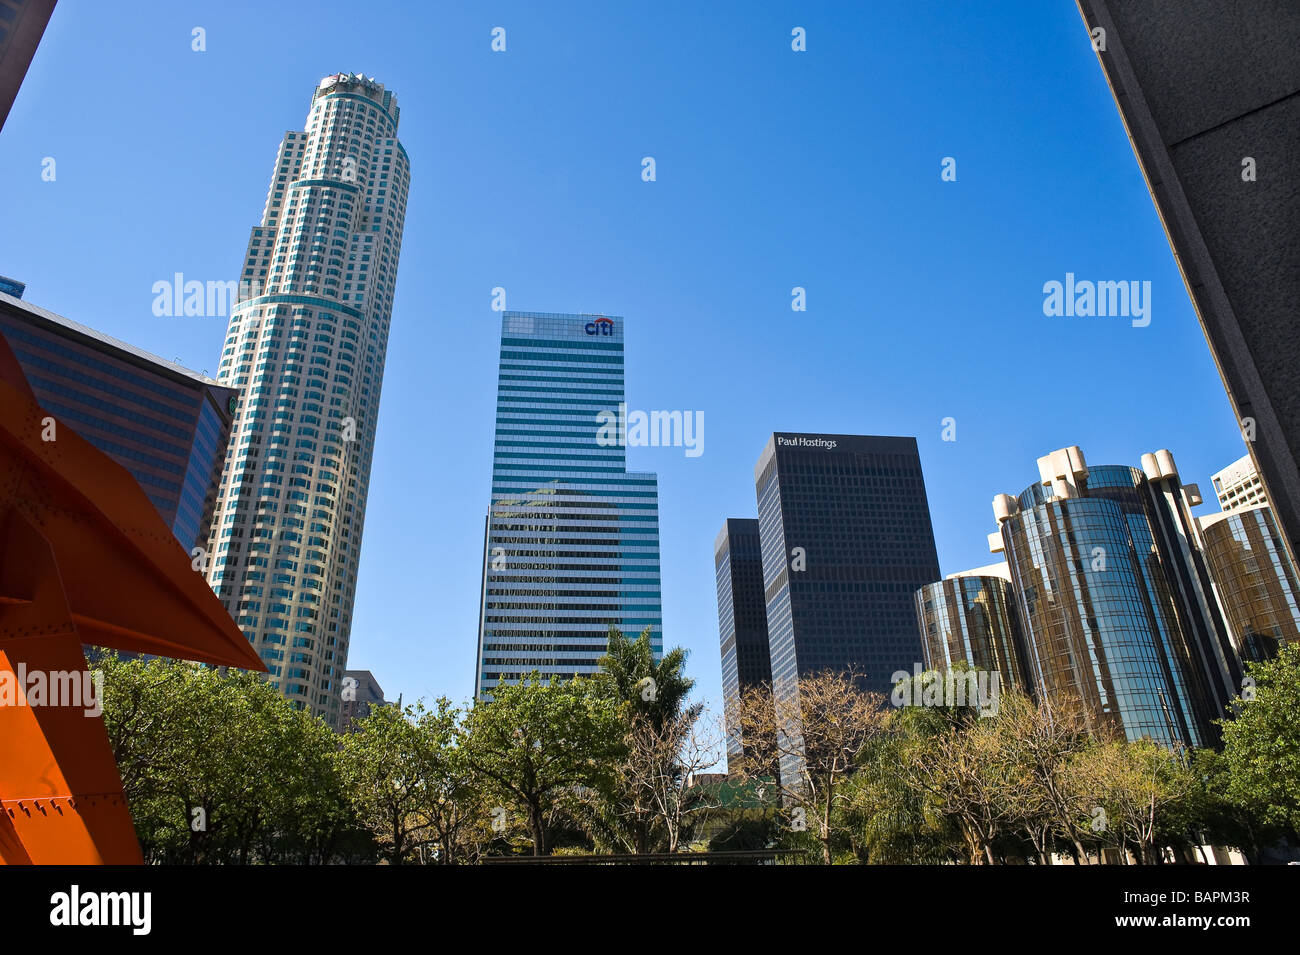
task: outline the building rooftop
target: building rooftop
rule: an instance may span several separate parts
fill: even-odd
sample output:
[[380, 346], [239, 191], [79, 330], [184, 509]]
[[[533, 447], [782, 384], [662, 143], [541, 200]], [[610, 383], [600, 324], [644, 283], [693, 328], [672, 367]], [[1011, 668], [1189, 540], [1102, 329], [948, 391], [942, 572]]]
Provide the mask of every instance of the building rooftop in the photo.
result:
[[216, 380], [166, 359], [26, 301], [0, 292], [0, 305], [7, 306], [7, 310], [13, 312], [24, 312], [42, 322], [59, 326], [99, 345], [120, 353], [123, 358], [134, 363], [144, 362], [161, 367], [177, 376], [209, 386], [227, 387]]

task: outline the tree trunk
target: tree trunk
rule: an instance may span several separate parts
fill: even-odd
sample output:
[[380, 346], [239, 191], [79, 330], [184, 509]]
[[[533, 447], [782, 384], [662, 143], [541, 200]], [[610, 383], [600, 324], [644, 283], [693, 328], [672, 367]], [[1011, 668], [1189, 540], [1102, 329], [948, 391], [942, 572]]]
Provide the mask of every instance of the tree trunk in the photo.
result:
[[534, 848], [534, 856], [542, 856], [547, 854], [547, 849], [545, 843], [545, 832], [540, 804], [530, 804], [530, 825]]

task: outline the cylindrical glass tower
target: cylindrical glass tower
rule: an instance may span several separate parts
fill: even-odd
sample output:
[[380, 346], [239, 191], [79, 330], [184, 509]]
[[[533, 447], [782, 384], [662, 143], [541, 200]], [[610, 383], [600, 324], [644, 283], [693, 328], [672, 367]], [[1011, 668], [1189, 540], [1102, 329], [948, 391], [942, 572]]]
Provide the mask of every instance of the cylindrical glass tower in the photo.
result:
[[1108, 722], [1131, 740], [1148, 736], [1163, 744], [1203, 745], [1205, 730], [1188, 695], [1188, 681], [1182, 660], [1171, 653], [1162, 613], [1152, 604], [1152, 588], [1144, 573], [1142, 557], [1135, 546], [1132, 517], [1117, 501], [1101, 497], [1050, 498], [1034, 487], [1021, 495], [1022, 508], [1002, 522], [1002, 537], [1025, 627], [1026, 668], [1036, 689], [1049, 701], [1069, 694], [1083, 699], [1095, 726]]
[[1026, 684], [1021, 658], [1021, 636], [1010, 583], [999, 576], [958, 576], [926, 585], [916, 591], [917, 613], [921, 631], [925, 666], [932, 670], [946, 670], [963, 661], [974, 669], [997, 673], [1002, 686], [1024, 688]]
[[1209, 565], [1226, 616], [1241, 655], [1245, 660], [1260, 661], [1275, 655], [1281, 643], [1300, 641], [1300, 609], [1297, 605], [1297, 594], [1300, 590], [1295, 569], [1289, 559], [1270, 508], [1262, 506], [1231, 512], [1203, 529], [1202, 536]]

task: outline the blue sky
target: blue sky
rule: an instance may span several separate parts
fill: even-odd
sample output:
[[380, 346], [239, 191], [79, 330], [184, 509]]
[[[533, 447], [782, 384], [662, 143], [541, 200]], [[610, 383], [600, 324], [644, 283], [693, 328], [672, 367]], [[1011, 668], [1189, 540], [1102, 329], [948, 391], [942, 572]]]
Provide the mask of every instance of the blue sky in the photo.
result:
[[[725, 517], [755, 515], [753, 465], [772, 430], [917, 435], [944, 573], [987, 563], [994, 493], [1017, 493], [1036, 478], [1035, 457], [1070, 443], [1082, 446], [1090, 462], [1138, 464], [1142, 452], [1170, 447], [1184, 478], [1209, 492], [1209, 474], [1245, 453], [1225, 395], [1078, 12], [1068, 0], [1010, 2], [538, 4], [171, 2], [61, 0], [0, 139], [0, 272], [28, 282], [28, 300], [201, 371], [216, 372], [225, 319], [154, 317], [152, 284], [178, 273], [201, 281], [237, 278], [250, 228], [258, 222], [281, 135], [303, 127], [314, 85], [330, 72], [364, 71], [397, 93], [411, 180], [348, 666], [373, 670], [390, 699], [472, 694], [483, 518], [489, 500], [499, 315], [491, 310], [491, 289], [504, 286], [510, 309], [613, 313], [626, 317], [629, 407], [704, 412], [704, 454], [689, 458], [674, 448], [629, 448], [629, 468], [659, 472], [665, 643], [686, 646], [702, 697], [721, 696], [712, 542]], [[1151, 281], [1152, 322], [1043, 315], [1043, 285], [1070, 272], [1082, 279]], [[807, 289], [807, 312], [790, 310], [792, 287]], [[957, 181], [940, 181], [942, 157], [957, 159]], [[657, 182], [641, 181], [642, 157], [656, 158]], [[807, 52], [790, 50], [793, 27], [806, 28]], [[193, 27], [206, 29], [207, 52], [191, 51]], [[495, 26], [506, 28], [506, 52], [489, 49]], [[957, 441], [941, 441], [943, 418], [956, 418]], [[56, 181], [41, 181], [43, 158], [55, 158]]]

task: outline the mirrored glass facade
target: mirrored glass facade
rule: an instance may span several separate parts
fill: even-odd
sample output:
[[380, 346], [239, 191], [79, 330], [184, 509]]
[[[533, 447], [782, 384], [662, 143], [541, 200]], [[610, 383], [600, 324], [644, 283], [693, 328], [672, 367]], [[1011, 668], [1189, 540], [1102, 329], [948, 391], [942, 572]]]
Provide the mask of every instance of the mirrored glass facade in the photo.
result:
[[624, 402], [624, 322], [616, 316], [521, 312], [503, 314], [490, 514], [486, 529], [475, 693], [486, 697], [500, 681], [512, 682], [536, 669], [547, 679], [596, 673], [611, 623], [633, 638], [650, 626], [655, 654], [662, 652], [657, 476], [652, 473], [628, 473], [620, 407]]
[[947, 670], [962, 662], [975, 669], [998, 674], [1001, 686], [1026, 688], [1027, 684], [1021, 662], [1021, 635], [1010, 583], [1003, 578], [991, 576], [960, 576], [929, 584], [916, 591], [916, 603], [926, 670]]
[[1255, 662], [1272, 658], [1283, 643], [1300, 641], [1300, 608], [1297, 604], [1297, 578], [1270, 507], [1254, 507], [1232, 512], [1203, 529], [1204, 546], [1224, 612], [1243, 659]]
[[1001, 524], [1002, 538], [1018, 605], [1025, 628], [1025, 666], [1035, 689], [1048, 699], [1067, 694], [1083, 699], [1096, 726], [1107, 721], [1131, 740], [1147, 736], [1168, 746], [1180, 742], [1195, 746], [1206, 744], [1208, 701], [1194, 696], [1201, 682], [1191, 670], [1190, 656], [1151, 563], [1155, 558], [1149, 530], [1119, 499], [1132, 478], [1121, 473], [1132, 469], [1097, 469], [1098, 485], [1108, 496], [1053, 498], [1039, 485], [1021, 494], [1019, 511]]

